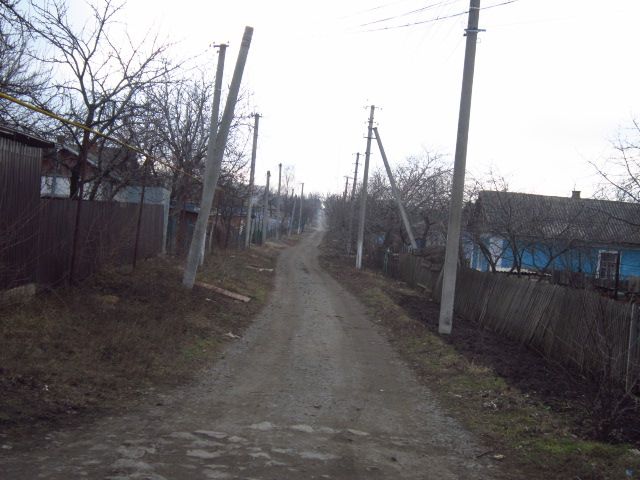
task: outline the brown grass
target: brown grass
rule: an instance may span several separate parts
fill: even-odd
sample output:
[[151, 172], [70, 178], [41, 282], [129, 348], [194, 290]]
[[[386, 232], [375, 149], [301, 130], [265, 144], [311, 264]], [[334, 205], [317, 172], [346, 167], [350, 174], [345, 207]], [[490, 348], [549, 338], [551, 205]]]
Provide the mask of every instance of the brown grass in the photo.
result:
[[274, 269], [279, 249], [267, 247], [245, 251], [221, 251], [208, 258], [197, 279], [252, 297], [252, 301], [243, 303], [198, 287], [190, 291], [182, 287], [178, 261], [170, 258], [157, 258], [141, 263], [133, 274], [128, 268], [104, 271], [78, 287], [43, 292], [27, 304], [0, 307], [0, 430], [20, 431], [30, 426], [69, 420], [70, 416], [122, 405], [135, 399], [151, 389], [166, 387], [189, 381], [203, 366], [210, 365], [222, 345], [231, 340], [227, 333], [241, 334], [264, 304], [273, 285], [274, 273], [246, 268], [248, 263]]

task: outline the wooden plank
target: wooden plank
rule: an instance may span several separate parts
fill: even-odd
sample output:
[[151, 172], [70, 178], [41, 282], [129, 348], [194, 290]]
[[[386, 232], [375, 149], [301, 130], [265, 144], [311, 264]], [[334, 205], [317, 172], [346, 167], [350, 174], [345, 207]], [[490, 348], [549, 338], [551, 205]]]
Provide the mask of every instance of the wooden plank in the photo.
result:
[[240, 294], [200, 281], [196, 281], [195, 285], [215, 292], [233, 299], [241, 301], [247, 303], [252, 299], [250, 297]]

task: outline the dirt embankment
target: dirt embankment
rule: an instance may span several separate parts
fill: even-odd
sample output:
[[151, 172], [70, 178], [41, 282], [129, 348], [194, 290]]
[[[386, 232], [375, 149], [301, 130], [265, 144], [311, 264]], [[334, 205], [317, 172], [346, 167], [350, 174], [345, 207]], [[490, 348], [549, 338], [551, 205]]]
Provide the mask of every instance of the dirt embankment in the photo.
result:
[[353, 267], [353, 259], [342, 254], [339, 243], [329, 237], [323, 246], [322, 265], [367, 306], [371, 316], [380, 322], [396, 350], [437, 395], [442, 405], [489, 446], [486, 455], [504, 464], [508, 470], [523, 472], [520, 478], [561, 479], [616, 479], [640, 477], [640, 461], [638, 419], [629, 417], [625, 428], [614, 432], [618, 440], [603, 442], [594, 438], [594, 420], [588, 399], [594, 386], [582, 383], [580, 377], [556, 365], [550, 365], [542, 357], [518, 344], [460, 318], [455, 319], [453, 334], [445, 338], [437, 334], [439, 306], [429, 300], [421, 293], [372, 271], [356, 271]]
[[269, 247], [242, 251], [221, 251], [208, 258], [198, 274], [198, 280], [250, 296], [252, 301], [244, 303], [197, 286], [191, 292], [181, 287], [180, 261], [170, 258], [154, 258], [140, 264], [134, 273], [128, 268], [104, 271], [80, 285], [43, 292], [27, 304], [0, 307], [0, 434], [27, 432], [31, 427], [69, 423], [82, 415], [122, 406], [152, 390], [189, 381], [203, 365], [208, 364], [223, 344], [241, 334], [264, 304], [273, 285], [274, 268], [279, 248]]

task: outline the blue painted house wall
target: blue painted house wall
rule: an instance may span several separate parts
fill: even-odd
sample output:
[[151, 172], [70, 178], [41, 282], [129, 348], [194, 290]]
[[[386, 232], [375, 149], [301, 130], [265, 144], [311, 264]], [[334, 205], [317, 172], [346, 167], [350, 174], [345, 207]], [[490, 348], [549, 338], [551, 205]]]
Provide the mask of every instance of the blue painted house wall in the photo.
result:
[[[582, 247], [570, 249], [554, 258], [546, 269], [550, 272], [554, 270], [558, 271], [566, 270], [574, 272], [580, 272], [594, 276], [598, 276], [599, 258], [601, 252], [620, 252], [620, 278], [640, 277], [640, 248], [624, 247], [611, 245], [605, 246]], [[554, 249], [547, 244], [541, 242], [527, 245], [519, 252], [522, 257], [521, 266], [523, 270], [540, 271], [548, 264]], [[490, 243], [496, 246], [495, 250], [500, 254], [496, 267], [500, 270], [510, 270], [514, 263], [513, 251], [507, 240], [496, 237], [492, 237], [483, 239], [488, 249]], [[468, 239], [464, 239], [463, 244], [463, 250], [471, 268], [482, 271], [490, 271], [490, 264], [480, 248]], [[563, 247], [557, 247], [555, 251], [559, 250]]]

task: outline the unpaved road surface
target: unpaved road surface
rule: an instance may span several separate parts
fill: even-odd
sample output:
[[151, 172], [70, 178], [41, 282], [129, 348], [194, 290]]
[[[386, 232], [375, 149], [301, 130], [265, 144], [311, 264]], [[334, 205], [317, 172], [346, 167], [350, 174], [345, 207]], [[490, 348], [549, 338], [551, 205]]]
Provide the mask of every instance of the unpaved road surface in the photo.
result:
[[0, 439], [0, 479], [19, 479], [265, 479], [488, 479], [498, 475], [487, 460], [475, 458], [484, 451], [464, 429], [440, 410], [428, 390], [422, 387], [365, 315], [364, 308], [319, 266], [316, 253], [323, 232], [317, 231], [281, 255], [277, 270], [276, 288], [269, 303], [243, 338], [236, 341], [196, 385], [149, 399], [147, 406], [118, 416], [107, 417], [84, 427], [55, 432], [25, 444], [12, 444], [11, 439]]

